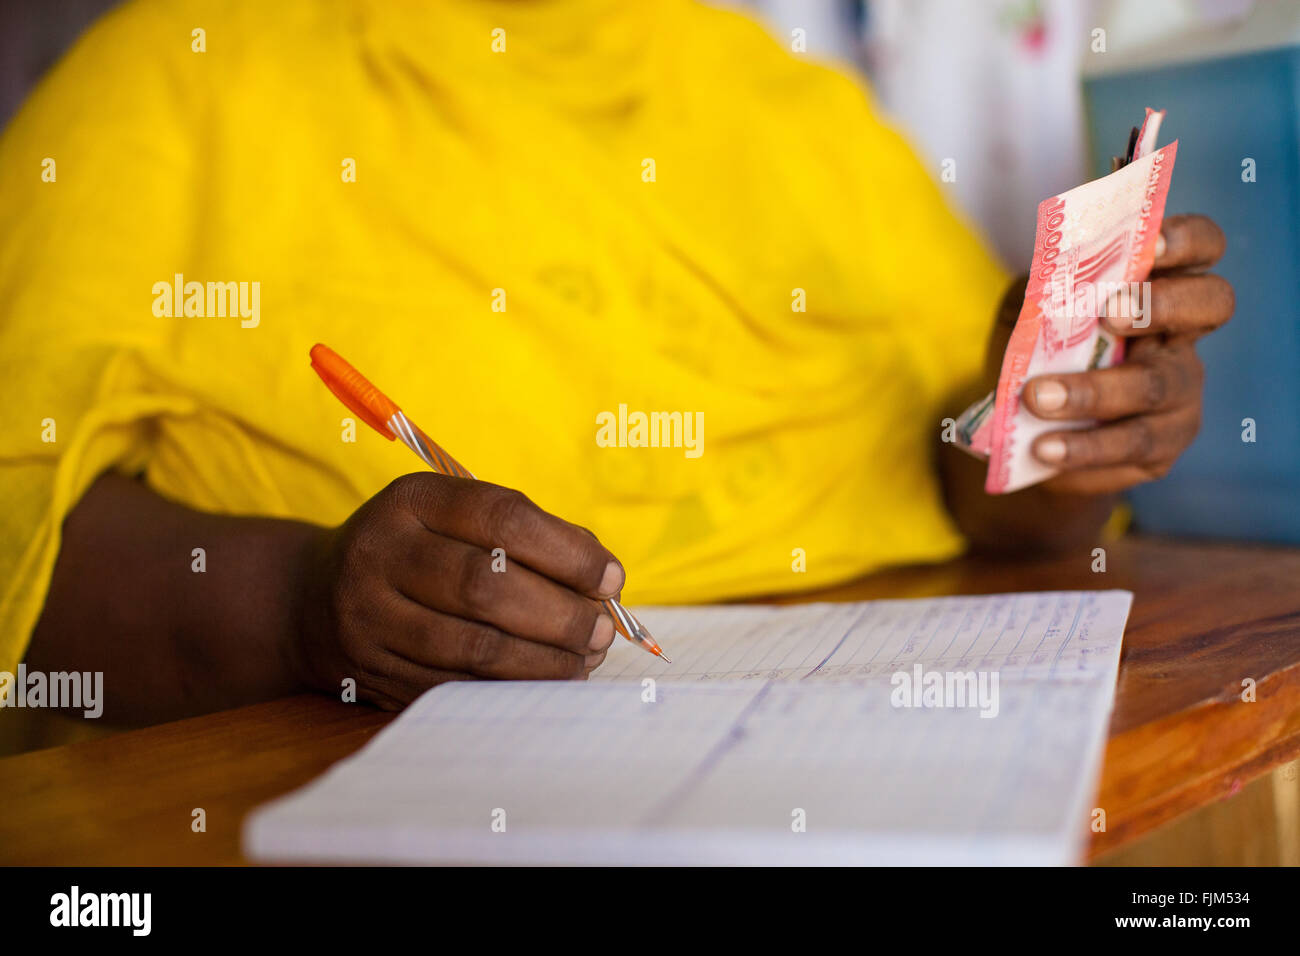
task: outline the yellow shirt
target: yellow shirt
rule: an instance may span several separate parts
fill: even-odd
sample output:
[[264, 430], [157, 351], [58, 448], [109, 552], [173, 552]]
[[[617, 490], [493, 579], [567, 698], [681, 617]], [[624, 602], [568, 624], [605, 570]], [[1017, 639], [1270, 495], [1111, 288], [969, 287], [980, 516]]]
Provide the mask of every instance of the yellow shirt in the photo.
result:
[[[679, 0], [383, 2], [136, 0], [98, 22], [41, 84], [0, 140], [0, 669], [13, 669], [37, 620], [58, 550], [61, 521], [103, 469], [138, 470], [158, 492], [202, 510], [337, 523], [394, 477], [421, 467], [409, 451], [358, 424], [351, 442], [343, 408], [308, 368], [309, 346], [324, 341], [362, 370], [480, 478], [525, 490], [540, 506], [594, 529], [628, 567], [630, 602], [695, 602], [813, 587], [900, 562], [947, 559], [963, 545], [943, 506], [930, 455], [947, 393], [976, 376], [1005, 274], [947, 205], [942, 190], [848, 76], [793, 55], [746, 18]], [[636, 413], [679, 412], [703, 426], [695, 447], [618, 447], [620, 406], [635, 430]], [[184, 314], [208, 311], [207, 283], [245, 283], [248, 317]], [[171, 286], [182, 275], [182, 314], [167, 316]]]

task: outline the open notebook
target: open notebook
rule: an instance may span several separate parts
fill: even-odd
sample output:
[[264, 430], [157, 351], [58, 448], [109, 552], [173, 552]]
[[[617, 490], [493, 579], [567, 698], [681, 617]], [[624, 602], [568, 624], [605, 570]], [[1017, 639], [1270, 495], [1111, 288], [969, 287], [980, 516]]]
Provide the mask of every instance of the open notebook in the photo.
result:
[[1106, 590], [832, 604], [637, 609], [637, 613], [676, 661], [670, 666], [621, 641], [591, 683], [454, 683], [427, 692], [368, 745], [299, 791], [255, 811], [245, 823], [245, 852], [254, 859], [357, 862], [1062, 864], [1077, 861], [1088, 827], [1131, 593]]

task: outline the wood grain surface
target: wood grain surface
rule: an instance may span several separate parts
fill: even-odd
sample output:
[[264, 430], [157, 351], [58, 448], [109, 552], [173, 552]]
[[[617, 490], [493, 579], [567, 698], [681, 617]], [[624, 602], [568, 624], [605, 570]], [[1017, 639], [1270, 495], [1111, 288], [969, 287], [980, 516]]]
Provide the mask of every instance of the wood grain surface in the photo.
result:
[[[843, 587], [775, 600], [841, 600], [1054, 589], [1124, 588], [1136, 593], [1124, 643], [1116, 702], [1097, 804], [1106, 814], [1106, 831], [1092, 834], [1091, 853], [1107, 853], [1175, 818], [1238, 791], [1246, 782], [1300, 756], [1300, 550], [1165, 541], [1132, 537], [1107, 546], [1107, 572], [1093, 574], [1091, 556], [1044, 562], [1006, 562], [972, 557], [938, 566], [892, 570]], [[256, 805], [298, 787], [364, 744], [392, 715], [310, 694], [0, 759], [0, 864], [240, 864], [239, 829], [243, 816]], [[190, 829], [195, 807], [206, 811], [206, 833]], [[1255, 701], [1242, 700], [1245, 680], [1253, 682]]]

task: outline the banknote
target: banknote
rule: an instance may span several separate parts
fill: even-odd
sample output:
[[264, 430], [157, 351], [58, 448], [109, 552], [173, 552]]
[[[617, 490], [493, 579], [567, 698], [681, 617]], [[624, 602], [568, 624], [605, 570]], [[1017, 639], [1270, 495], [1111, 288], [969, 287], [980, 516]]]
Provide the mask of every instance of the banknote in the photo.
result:
[[996, 390], [969, 407], [956, 421], [956, 442], [974, 455], [988, 458], [987, 493], [1010, 493], [1051, 477], [1057, 470], [1038, 461], [1030, 452], [1035, 438], [1049, 431], [1087, 427], [1091, 422], [1045, 421], [1034, 416], [1020, 401], [1025, 382], [1043, 374], [1075, 372], [1111, 366], [1123, 359], [1123, 340], [1101, 327], [1098, 317], [1119, 292], [1125, 307], [1140, 310], [1146, 298], [1143, 283], [1150, 271], [1178, 145], [1155, 148], [1163, 112], [1148, 109], [1146, 119], [1125, 154], [1131, 159], [1110, 175], [1045, 200], [1039, 207], [1033, 259], [1025, 299], [1005, 353]]

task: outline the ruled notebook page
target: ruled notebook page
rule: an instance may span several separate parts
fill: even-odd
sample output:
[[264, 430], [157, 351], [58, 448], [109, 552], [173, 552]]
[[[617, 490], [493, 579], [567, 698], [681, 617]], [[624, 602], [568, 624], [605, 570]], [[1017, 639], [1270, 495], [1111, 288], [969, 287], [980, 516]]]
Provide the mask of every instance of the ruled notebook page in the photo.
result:
[[[384, 862], [684, 863], [957, 863], [1060, 864], [1077, 860], [1087, 827], [1113, 694], [1121, 640], [1131, 595], [1113, 590], [771, 608], [748, 606], [636, 611], [678, 663], [668, 667], [633, 647], [611, 653], [601, 681], [569, 683], [454, 683], [429, 691], [362, 750], [308, 786], [255, 812], [245, 824], [245, 851], [260, 859]], [[922, 671], [998, 673], [995, 705], [925, 706], [920, 693], [904, 707], [895, 674]]]
[[863, 678], [889, 674], [918, 662], [931, 669], [998, 670], [1006, 674], [1068, 676], [1113, 671], [1131, 598], [1129, 591], [1083, 592], [1078, 591], [775, 606], [753, 605], [637, 609], [637, 614], [674, 661], [670, 666], [626, 641], [617, 640], [592, 680], [656, 678], [662, 680]]

